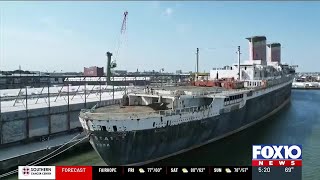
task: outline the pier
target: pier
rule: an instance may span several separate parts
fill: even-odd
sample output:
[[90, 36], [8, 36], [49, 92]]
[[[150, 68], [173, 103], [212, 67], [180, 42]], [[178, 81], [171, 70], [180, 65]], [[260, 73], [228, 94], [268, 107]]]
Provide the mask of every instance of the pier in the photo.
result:
[[[25, 165], [42, 157], [63, 145], [68, 143], [67, 147], [84, 137], [84, 134], [79, 135], [82, 131], [82, 128], [78, 119], [78, 115], [81, 109], [90, 108], [97, 104], [98, 102], [106, 105], [119, 104], [124, 93], [134, 89], [131, 87], [122, 87], [96, 86], [90, 85], [86, 86], [82, 86], [60, 85], [62, 86], [34, 88], [28, 86], [20, 89], [3, 89], [0, 91], [1, 99], [0, 103], [1, 107], [0, 130], [0, 171], [4, 171], [13, 167], [20, 165]], [[79, 136], [71, 141], [69, 141], [78, 134]]]

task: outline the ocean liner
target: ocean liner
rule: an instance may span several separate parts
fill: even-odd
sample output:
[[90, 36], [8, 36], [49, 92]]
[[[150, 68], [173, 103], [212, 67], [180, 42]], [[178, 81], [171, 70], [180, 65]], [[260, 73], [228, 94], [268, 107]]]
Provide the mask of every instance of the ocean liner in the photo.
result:
[[125, 94], [119, 104], [106, 106], [101, 102], [91, 109], [85, 109], [80, 112], [79, 119], [84, 130], [89, 136], [90, 143], [107, 165], [140, 165], [153, 162], [168, 157], [196, 148], [245, 129], [265, 119], [278, 111], [290, 101], [291, 87], [295, 72], [294, 67], [281, 63], [281, 43], [266, 44], [266, 36], [256, 36], [248, 38], [250, 59], [240, 64], [240, 47], [238, 47], [238, 63], [222, 68], [212, 68], [209, 77], [205, 78], [198, 76], [187, 86], [159, 87], [147, 87], [142, 90]]

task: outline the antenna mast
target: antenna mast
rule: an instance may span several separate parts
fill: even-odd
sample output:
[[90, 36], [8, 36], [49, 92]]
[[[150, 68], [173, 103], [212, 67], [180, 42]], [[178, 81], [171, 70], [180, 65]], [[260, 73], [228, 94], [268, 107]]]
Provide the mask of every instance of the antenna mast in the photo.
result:
[[196, 55], [196, 59], [197, 63], [196, 64], [196, 81], [198, 81], [199, 67], [199, 48], [197, 48]]
[[240, 46], [238, 46], [238, 53], [237, 51], [238, 55], [238, 80], [241, 80], [240, 65], [240, 57], [241, 53], [240, 50]]

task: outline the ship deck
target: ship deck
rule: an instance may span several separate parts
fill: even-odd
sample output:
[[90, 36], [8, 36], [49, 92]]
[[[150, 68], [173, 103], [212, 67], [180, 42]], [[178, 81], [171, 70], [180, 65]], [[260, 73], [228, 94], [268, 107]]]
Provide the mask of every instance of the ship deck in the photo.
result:
[[[158, 110], [146, 105], [136, 105], [128, 106], [114, 105], [109, 106], [103, 106], [95, 108], [93, 112], [87, 114], [90, 118], [95, 119], [114, 119], [118, 120], [121, 119], [125, 119], [137, 116], [138, 117], [143, 118], [159, 116], [162, 110]], [[165, 91], [182, 91], [186, 92], [186, 95], [191, 95], [200, 96], [208, 94], [219, 94], [224, 95], [224, 93], [231, 93], [235, 90], [230, 90], [220, 87], [211, 87], [189, 86], [183, 86], [161, 87], [153, 87], [149, 86], [149, 90], [153, 90], [158, 91], [161, 95]], [[157, 96], [160, 94], [152, 94], [151, 92], [147, 93], [143, 91], [134, 93], [137, 97], [138, 95], [147, 96]], [[170, 96], [176, 96], [171, 94], [164, 94]]]
[[120, 120], [135, 117], [145, 118], [159, 116], [159, 111], [155, 110], [152, 108], [148, 106], [126, 106], [113, 105], [109, 106], [104, 106], [96, 108], [93, 112], [89, 113], [85, 113], [87, 114], [85, 115], [91, 119], [97, 119], [101, 120], [108, 119], [112, 120], [112, 119], [116, 120]]
[[211, 87], [195, 86], [169, 86], [165, 87], [159, 87], [153, 88], [155, 87], [148, 87], [151, 88], [155, 90], [165, 90], [172, 91], [176, 90], [187, 91], [208, 91], [219, 92], [227, 90], [228, 89], [226, 89], [222, 87]]
[[[215, 95], [220, 95], [224, 96], [225, 95], [229, 95], [236, 94], [242, 91], [252, 90], [254, 88], [245, 88], [233, 89], [229, 89], [222, 87], [212, 86], [214, 87], [196, 86], [171, 86], [169, 87], [155, 87], [157, 88], [150, 87], [149, 88], [150, 91], [146, 93], [147, 92], [140, 91], [142, 92], [137, 92], [134, 94], [147, 95], [151, 95], [149, 94], [156, 95], [163, 94], [168, 95], [168, 92], [183, 91], [184, 91], [186, 95], [198, 96]], [[158, 94], [156, 93], [151, 94], [151, 88], [154, 92], [158, 92]], [[171, 94], [170, 94], [169, 96], [175, 96]]]
[[151, 112], [149, 113], [155, 112], [153, 113], [159, 112], [148, 106], [127, 106], [111, 105], [113, 106], [109, 106], [99, 107], [95, 109], [94, 113], [109, 113], [109, 112], [113, 114], [117, 113], [121, 114], [122, 113], [146, 113]]

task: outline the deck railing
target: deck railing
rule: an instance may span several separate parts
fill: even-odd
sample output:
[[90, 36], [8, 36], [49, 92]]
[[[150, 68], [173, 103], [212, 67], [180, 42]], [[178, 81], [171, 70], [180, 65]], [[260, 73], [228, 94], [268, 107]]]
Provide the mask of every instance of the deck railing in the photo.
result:
[[200, 110], [201, 107], [193, 106], [194, 107], [189, 107], [181, 109], [169, 110], [161, 110], [159, 111], [159, 115], [168, 116], [180, 114], [194, 112], [198, 110]]
[[153, 111], [135, 112], [131, 113], [127, 112], [114, 112], [98, 113], [93, 111], [95, 110], [91, 110], [89, 116], [92, 115], [103, 115], [105, 118], [106, 114], [110, 119], [117, 119], [116, 115], [117, 116], [123, 116], [123, 118], [140, 118], [152, 115], [153, 116], [169, 116], [182, 114], [189, 113], [206, 110], [207, 109], [209, 109], [210, 105], [207, 105], [203, 106], [197, 106], [189, 107], [181, 109], [177, 109], [173, 110], [172, 109], [166, 110]]

